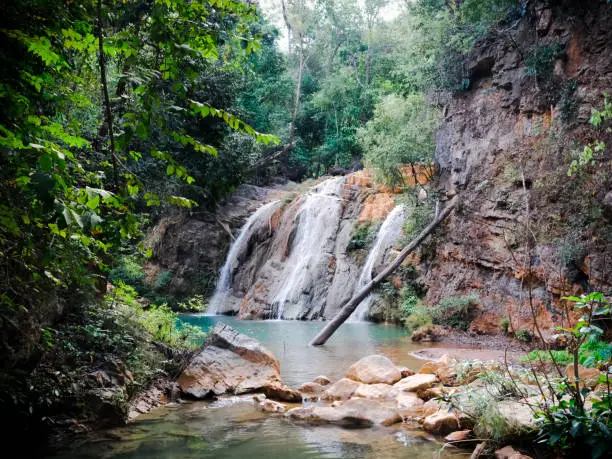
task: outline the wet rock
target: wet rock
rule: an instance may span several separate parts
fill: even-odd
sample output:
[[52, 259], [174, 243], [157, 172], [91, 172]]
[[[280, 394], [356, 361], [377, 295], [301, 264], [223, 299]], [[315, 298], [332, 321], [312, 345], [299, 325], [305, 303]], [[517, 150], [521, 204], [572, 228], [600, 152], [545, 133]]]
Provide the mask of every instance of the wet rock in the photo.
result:
[[393, 386], [386, 384], [378, 383], [380, 384], [361, 384], [354, 393], [353, 396], [356, 397], [371, 399], [377, 399], [384, 400], [393, 399], [397, 396], [398, 390]]
[[423, 429], [431, 433], [436, 433], [442, 435], [448, 434], [459, 429], [459, 421], [453, 412], [439, 412], [427, 416], [424, 420]]
[[320, 386], [325, 386], [330, 384], [331, 382], [329, 378], [325, 376], [321, 375], [320, 375], [313, 380], [313, 382], [322, 385]]
[[265, 385], [262, 389], [266, 396], [273, 399], [296, 403], [302, 401], [302, 396], [300, 392], [291, 388], [280, 381], [273, 381]]
[[421, 374], [431, 374], [436, 375], [442, 384], [447, 385], [454, 385], [457, 381], [457, 373], [455, 369], [457, 362], [456, 360], [447, 354], [444, 354], [439, 360], [426, 362], [421, 368], [418, 373]]
[[486, 444], [483, 442], [484, 443], [479, 443], [475, 448], [470, 457], [470, 459], [479, 459], [484, 456], [485, 448]]
[[275, 413], [284, 413], [286, 410], [286, 406], [281, 403], [271, 400], [267, 399], [258, 403], [258, 407], [261, 411]]
[[408, 392], [415, 392], [426, 389], [434, 385], [437, 381], [437, 376], [430, 374], [416, 374], [402, 379], [394, 385], [397, 389]]
[[264, 394], [256, 394], [254, 395], [253, 396], [253, 400], [257, 403], [264, 402], [262, 401], [266, 400], [266, 395]]
[[456, 431], [451, 433], [447, 435], [444, 439], [446, 442], [461, 442], [470, 438], [472, 433], [472, 430], [459, 430], [461, 431]]
[[207, 339], [204, 348], [190, 363], [180, 376], [178, 381], [181, 391], [188, 396], [199, 399], [214, 395], [219, 395], [227, 393], [240, 394], [258, 391], [262, 391], [269, 397], [290, 401], [302, 399], [299, 393], [285, 386], [280, 380], [280, 366], [278, 360], [264, 347], [257, 341], [239, 333], [227, 325], [223, 324], [217, 324]]
[[425, 416], [439, 412], [448, 412], [451, 408], [450, 403], [440, 400], [432, 399], [426, 402], [425, 402], [422, 408], [422, 411]]
[[338, 381], [327, 388], [321, 395], [321, 399], [326, 400], [346, 400], [350, 398], [361, 384], [351, 379], [343, 378]]
[[140, 393], [130, 404], [128, 408], [128, 419], [132, 420], [141, 414], [147, 413], [152, 409], [156, 407], [162, 406], [170, 402], [175, 402], [178, 396], [179, 389], [177, 384], [164, 379], [160, 379], [153, 382], [148, 389]]
[[288, 411], [286, 416], [294, 420], [304, 421], [313, 424], [323, 424], [327, 423], [341, 425], [347, 427], [368, 427], [374, 425], [383, 425], [387, 426], [401, 421], [401, 418], [394, 406], [374, 400], [360, 399], [355, 398], [341, 403], [334, 406], [318, 406], [312, 405], [307, 407], [295, 408]]
[[325, 389], [323, 385], [313, 382], [311, 383], [306, 383], [298, 387], [297, 390], [301, 393], [303, 398], [312, 399], [318, 399], [319, 397]]
[[415, 393], [411, 392], [400, 392], [396, 398], [397, 409], [399, 413], [403, 419], [415, 417], [421, 415], [423, 409], [424, 403]]
[[431, 388], [421, 389], [417, 391], [417, 394], [420, 399], [427, 401], [433, 399], [441, 398], [445, 395], [445, 391], [440, 387], [429, 387]]
[[417, 373], [413, 370], [409, 368], [405, 367], [398, 367], [399, 372], [400, 371], [402, 379], [413, 375]]
[[389, 384], [393, 384], [400, 380], [402, 376], [400, 370], [386, 357], [379, 355], [371, 355], [361, 359], [350, 367], [346, 377], [353, 380], [368, 384], [375, 384], [380, 383]]
[[496, 450], [494, 454], [496, 459], [531, 459], [531, 457], [520, 453], [511, 446], [506, 446], [502, 448], [497, 450]]

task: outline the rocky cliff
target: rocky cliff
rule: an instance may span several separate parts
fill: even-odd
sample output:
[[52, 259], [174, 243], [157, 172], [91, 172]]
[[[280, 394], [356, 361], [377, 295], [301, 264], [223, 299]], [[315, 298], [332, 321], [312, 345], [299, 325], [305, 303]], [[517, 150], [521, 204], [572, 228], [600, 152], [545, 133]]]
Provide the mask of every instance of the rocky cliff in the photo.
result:
[[[609, 132], [595, 132], [589, 122], [592, 108], [603, 105], [604, 93], [612, 90], [612, 8], [602, 2], [539, 2], [528, 2], [524, 15], [498, 23], [476, 44], [465, 65], [469, 89], [450, 95], [437, 95], [443, 115], [436, 139], [436, 177], [431, 186], [442, 199], [460, 194], [460, 207], [422, 250], [410, 260], [412, 280], [428, 304], [435, 305], [443, 298], [476, 294], [480, 310], [470, 328], [475, 333], [498, 333], [501, 320], [510, 319], [510, 330], [533, 329], [532, 312], [547, 335], [565, 316], [558, 299], [592, 289], [612, 293], [612, 161], [610, 149], [570, 177], [567, 172], [575, 153], [597, 136], [612, 143]], [[212, 301], [215, 312], [238, 315], [242, 318], [314, 319], [332, 316], [345, 299], [350, 298], [362, 273], [366, 254], [349, 250], [365, 236], [371, 248], [381, 224], [396, 205], [397, 197], [389, 190], [374, 186], [367, 170], [344, 177], [333, 178], [292, 192], [244, 187], [222, 206], [217, 215], [203, 214], [160, 222], [150, 240], [156, 255], [149, 267], [150, 278], [164, 269], [173, 271], [170, 289], [176, 295], [208, 293], [225, 260], [223, 286]], [[401, 241], [387, 244], [371, 270], [375, 273], [390, 258]], [[364, 316], [380, 320], [390, 316], [375, 303]], [[390, 281], [391, 296], [397, 296], [407, 279], [400, 276]], [[245, 226], [244, 235], [238, 232], [257, 207], [275, 201]], [[431, 175], [427, 168], [418, 170], [420, 183], [426, 183]], [[237, 238], [232, 255], [225, 259], [230, 241]], [[409, 168], [404, 171], [408, 182], [415, 183]], [[408, 195], [428, 194], [415, 187]]]
[[509, 318], [513, 329], [532, 329], [530, 295], [542, 328], [548, 330], [563, 321], [563, 312], [558, 306], [560, 296], [594, 289], [611, 293], [612, 225], [610, 207], [612, 183], [611, 149], [596, 159], [596, 163], [571, 177], [567, 174], [573, 151], [582, 149], [595, 135], [588, 123], [592, 107], [602, 107], [604, 94], [612, 89], [612, 9], [602, 2], [542, 2], [531, 2], [524, 17], [498, 24], [474, 49], [467, 64], [470, 89], [453, 95], [444, 104], [442, 125], [438, 133], [435, 158], [439, 168], [437, 186], [449, 196], [460, 192], [462, 205], [435, 240], [435, 250], [423, 279], [428, 288], [427, 301], [432, 304], [444, 297], [473, 293], [479, 295], [483, 312], [472, 324], [471, 329], [478, 332], [497, 332], [501, 318]]

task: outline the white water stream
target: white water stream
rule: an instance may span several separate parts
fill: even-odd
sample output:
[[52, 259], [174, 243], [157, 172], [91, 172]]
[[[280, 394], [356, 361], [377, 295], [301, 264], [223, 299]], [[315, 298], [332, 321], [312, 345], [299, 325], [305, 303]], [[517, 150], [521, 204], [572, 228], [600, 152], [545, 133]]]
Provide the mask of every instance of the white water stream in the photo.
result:
[[[383, 262], [386, 253], [403, 234], [403, 225], [405, 218], [405, 208], [402, 204], [394, 208], [387, 216], [377, 234], [376, 238], [363, 267], [355, 289], [355, 293], [373, 280], [372, 273], [375, 266]], [[364, 321], [372, 301], [372, 295], [369, 296], [363, 300], [349, 318], [350, 321]]]
[[264, 225], [269, 226], [271, 217], [280, 205], [280, 201], [273, 201], [261, 207], [251, 215], [241, 229], [237, 238], [231, 246], [224, 264], [221, 270], [214, 294], [207, 309], [207, 315], [216, 315], [223, 312], [225, 303], [232, 289], [232, 274], [239, 264], [241, 256], [248, 248], [250, 237]]
[[327, 180], [312, 188], [301, 203], [299, 211], [295, 218], [295, 234], [292, 240], [288, 256], [283, 262], [283, 269], [280, 276], [282, 280], [278, 289], [272, 297], [273, 313], [273, 318], [280, 320], [288, 307], [299, 307], [304, 300], [304, 295], [308, 296], [318, 280], [322, 270], [326, 270], [342, 214], [342, 193], [345, 181], [344, 176]]

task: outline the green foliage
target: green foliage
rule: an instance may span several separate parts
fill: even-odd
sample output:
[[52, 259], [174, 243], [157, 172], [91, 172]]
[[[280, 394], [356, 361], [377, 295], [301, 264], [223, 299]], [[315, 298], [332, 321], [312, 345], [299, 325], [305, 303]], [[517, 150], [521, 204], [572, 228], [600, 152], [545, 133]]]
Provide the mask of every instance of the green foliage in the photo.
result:
[[162, 270], [156, 278], [154, 286], [156, 290], [161, 290], [167, 286], [170, 282], [172, 279], [172, 272], [168, 270]]
[[350, 239], [346, 249], [348, 253], [358, 251], [367, 251], [374, 242], [379, 226], [376, 222], [369, 220], [356, 224], [351, 233]]
[[526, 343], [531, 342], [532, 338], [532, 334], [530, 330], [526, 329], [520, 329], [514, 332], [514, 334], [516, 339], [518, 340]]
[[541, 350], [533, 350], [526, 355], [521, 357], [520, 361], [524, 363], [555, 362], [561, 365], [566, 365], [573, 362], [573, 356], [566, 350], [553, 350], [549, 351]]
[[421, 304], [414, 307], [407, 316], [403, 318], [403, 322], [405, 327], [411, 332], [415, 331], [422, 327], [432, 325], [432, 317], [428, 306]]
[[146, 277], [139, 263], [134, 258], [134, 257], [124, 256], [119, 258], [109, 273], [109, 279], [111, 282], [116, 284], [121, 282], [131, 286], [136, 286]]
[[202, 312], [206, 310], [207, 305], [202, 295], [196, 295], [191, 297], [184, 301], [179, 302], [175, 309], [181, 312], [190, 312], [188, 313]]
[[[604, 331], [594, 323], [610, 316], [610, 303], [599, 291], [577, 297], [567, 297], [563, 299], [574, 303], [574, 309], [582, 313], [580, 319], [570, 328], [558, 328], [568, 342], [567, 348], [573, 362], [582, 358], [586, 364], [593, 364], [599, 358], [605, 359], [602, 363], [607, 370], [598, 377], [597, 382], [603, 389], [593, 391], [582, 385], [580, 372], [576, 372], [574, 381], [567, 378], [558, 378], [551, 382], [554, 386], [554, 394], [545, 397], [545, 402], [540, 405], [536, 416], [540, 424], [539, 438], [558, 449], [575, 453], [579, 451], [583, 454], [588, 453], [593, 458], [601, 457], [612, 449], [612, 395], [610, 391], [610, 346], [604, 346], [599, 339]], [[587, 397], [590, 397], [591, 407], [586, 406]], [[587, 357], [587, 353], [593, 354]]]
[[500, 330], [503, 334], [507, 334], [509, 330], [510, 324], [510, 320], [507, 318], [502, 318], [499, 324]]
[[431, 308], [431, 315], [434, 324], [447, 325], [464, 330], [466, 330], [473, 319], [474, 308], [479, 304], [479, 300], [478, 296], [472, 294], [460, 297], [447, 297], [440, 301], [435, 307]]
[[364, 152], [364, 157], [367, 165], [375, 169], [377, 179], [381, 182], [391, 185], [404, 185], [403, 178], [398, 166], [404, 164], [412, 164], [430, 161], [433, 155], [434, 145], [433, 135], [437, 125], [437, 114], [433, 108], [425, 106], [423, 94], [413, 94], [407, 97], [391, 94], [383, 98], [376, 106], [374, 110], [374, 116], [365, 126], [357, 131], [357, 139]]
[[[594, 141], [584, 146], [582, 151], [574, 151], [573, 155], [576, 159], [572, 160], [569, 168], [567, 174], [571, 176], [588, 166], [595, 166], [597, 157], [604, 153], [606, 149], [606, 143], [599, 139], [595, 139]], [[590, 124], [596, 129], [600, 128], [602, 124], [612, 119], [612, 101], [610, 101], [608, 94], [604, 94], [604, 105], [601, 110], [593, 108], [591, 111]], [[607, 127], [606, 132], [612, 132], [612, 128]]]
[[526, 66], [528, 74], [544, 80], [551, 77], [556, 60], [565, 53], [565, 47], [558, 43], [553, 43], [537, 47], [526, 59]]

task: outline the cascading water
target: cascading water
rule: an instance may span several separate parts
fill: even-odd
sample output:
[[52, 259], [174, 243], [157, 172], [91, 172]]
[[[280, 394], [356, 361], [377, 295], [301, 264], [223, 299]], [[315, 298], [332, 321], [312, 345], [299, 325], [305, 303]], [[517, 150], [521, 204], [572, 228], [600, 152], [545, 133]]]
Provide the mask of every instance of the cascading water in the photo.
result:
[[[372, 271], [378, 264], [382, 262], [388, 249], [401, 237], [405, 218], [405, 207], [402, 205], [395, 207], [388, 215], [380, 228], [378, 232], [372, 248], [369, 253], [360, 275], [359, 279], [355, 288], [355, 293], [372, 281]], [[372, 300], [372, 296], [370, 295], [364, 299], [350, 317], [349, 320], [354, 321], [364, 321]]]
[[[344, 176], [327, 180], [312, 188], [303, 200], [294, 222], [295, 232], [289, 251], [289, 255], [284, 261], [284, 265], [279, 278], [283, 280], [271, 301], [273, 318], [281, 320], [288, 306], [301, 307], [309, 301], [310, 292], [321, 277], [321, 273], [327, 270], [339, 223], [342, 216], [342, 192], [345, 181]], [[295, 312], [290, 315], [295, 317]]]
[[219, 276], [214, 295], [210, 301], [207, 310], [207, 314], [212, 315], [216, 315], [223, 312], [223, 307], [232, 289], [232, 275], [234, 271], [238, 266], [242, 254], [248, 249], [249, 241], [254, 233], [255, 233], [264, 225], [269, 226], [271, 217], [280, 206], [281, 201], [274, 201], [264, 205], [251, 215], [241, 229], [237, 238], [231, 246]]

